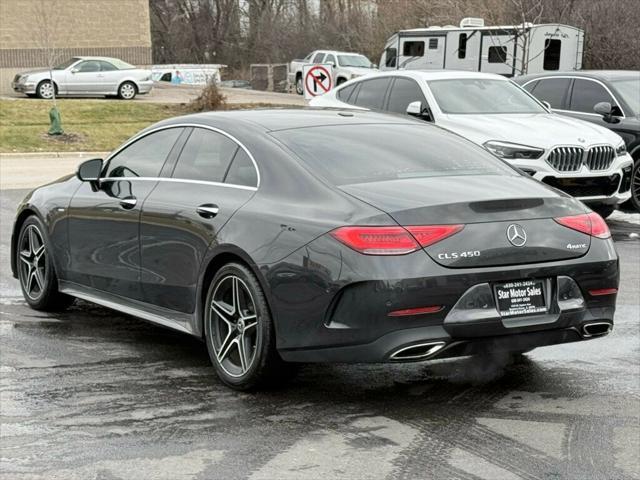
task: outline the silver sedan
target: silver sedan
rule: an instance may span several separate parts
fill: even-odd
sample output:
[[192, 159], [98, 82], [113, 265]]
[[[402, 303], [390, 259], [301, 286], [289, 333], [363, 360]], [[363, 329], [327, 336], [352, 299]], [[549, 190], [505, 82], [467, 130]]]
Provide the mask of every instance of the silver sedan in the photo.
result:
[[75, 57], [53, 68], [50, 73], [48, 68], [16, 74], [12, 83], [13, 90], [31, 96], [47, 99], [52, 98], [55, 90], [56, 95], [63, 96], [107, 96], [114, 95], [127, 100], [131, 100], [138, 94], [145, 94], [151, 91], [153, 84], [150, 70], [140, 69], [116, 58], [102, 57]]

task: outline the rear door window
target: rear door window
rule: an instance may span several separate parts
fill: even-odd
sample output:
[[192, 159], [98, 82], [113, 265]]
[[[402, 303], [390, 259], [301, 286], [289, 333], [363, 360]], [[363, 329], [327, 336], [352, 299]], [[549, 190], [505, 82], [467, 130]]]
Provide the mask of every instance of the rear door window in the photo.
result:
[[173, 178], [199, 181], [222, 182], [225, 176], [238, 147], [236, 143], [222, 134], [204, 128], [195, 128], [189, 137], [179, 157], [173, 173]]
[[564, 101], [571, 79], [569, 78], [549, 78], [540, 80], [531, 92], [535, 97], [542, 101], [546, 101], [555, 109], [564, 109]]
[[257, 187], [257, 183], [258, 179], [256, 170], [253, 163], [244, 149], [239, 148], [236, 153], [225, 179], [225, 183], [251, 187]]
[[421, 101], [423, 108], [427, 106], [427, 102], [418, 83], [415, 80], [407, 78], [396, 78], [391, 88], [387, 110], [396, 113], [406, 113], [406, 110], [409, 104], [416, 101]]
[[615, 101], [602, 85], [594, 81], [585, 79], [581, 79], [575, 78], [570, 103], [570, 110], [580, 112], [595, 114], [594, 107], [598, 102], [608, 102], [612, 105], [615, 105]]
[[351, 101], [349, 102], [361, 107], [372, 109], [382, 109], [385, 95], [391, 79], [387, 77], [388, 78], [378, 78], [361, 82], [359, 91], [355, 102]]

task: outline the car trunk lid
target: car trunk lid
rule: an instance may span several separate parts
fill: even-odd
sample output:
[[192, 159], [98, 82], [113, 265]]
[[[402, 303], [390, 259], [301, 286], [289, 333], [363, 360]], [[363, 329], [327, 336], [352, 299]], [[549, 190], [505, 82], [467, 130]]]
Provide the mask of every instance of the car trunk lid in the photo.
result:
[[560, 195], [531, 178], [515, 176], [478, 175], [466, 177], [454, 176], [405, 179], [341, 186], [343, 191], [386, 212], [400, 225], [406, 226], [462, 224], [464, 228], [456, 234], [425, 248], [426, 253], [439, 264], [451, 268], [482, 267], [556, 261], [580, 257], [588, 251], [591, 239], [588, 235], [558, 224], [554, 218], [585, 213], [585, 209], [568, 197]]

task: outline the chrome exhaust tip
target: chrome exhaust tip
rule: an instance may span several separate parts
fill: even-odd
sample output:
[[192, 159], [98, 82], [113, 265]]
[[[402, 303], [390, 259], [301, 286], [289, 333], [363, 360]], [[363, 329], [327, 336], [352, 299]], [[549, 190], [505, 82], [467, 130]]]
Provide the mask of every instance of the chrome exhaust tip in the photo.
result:
[[433, 355], [442, 349], [446, 344], [445, 342], [439, 341], [437, 342], [431, 342], [416, 344], [398, 349], [389, 356], [390, 360], [399, 361], [418, 360], [425, 359]]
[[582, 330], [582, 337], [587, 338], [606, 335], [611, 332], [613, 325], [607, 322], [594, 322], [583, 325]]

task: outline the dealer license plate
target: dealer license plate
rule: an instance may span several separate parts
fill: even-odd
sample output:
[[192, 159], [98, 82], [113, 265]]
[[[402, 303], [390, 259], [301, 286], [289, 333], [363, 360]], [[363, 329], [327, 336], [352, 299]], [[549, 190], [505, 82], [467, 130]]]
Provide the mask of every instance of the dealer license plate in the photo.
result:
[[510, 316], [533, 315], [546, 313], [547, 309], [544, 294], [544, 280], [521, 280], [498, 284], [494, 286], [496, 296], [498, 304], [498, 310], [503, 317]]

